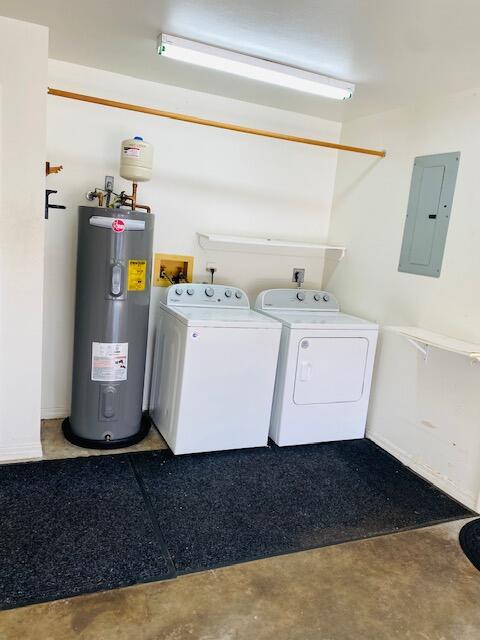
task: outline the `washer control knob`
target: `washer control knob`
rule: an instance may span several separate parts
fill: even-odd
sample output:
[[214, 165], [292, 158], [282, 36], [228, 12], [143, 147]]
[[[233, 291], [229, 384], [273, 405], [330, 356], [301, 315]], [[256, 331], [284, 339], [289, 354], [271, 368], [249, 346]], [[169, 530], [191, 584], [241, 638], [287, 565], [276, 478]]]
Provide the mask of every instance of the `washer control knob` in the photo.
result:
[[178, 287], [175, 289], [175, 293], [178, 295], [182, 295], [183, 293], [183, 288], [179, 287]]
[[323, 300], [326, 302], [330, 301], [329, 300], [329, 296], [325, 294], [323, 297]]
[[296, 296], [299, 301], [304, 301], [305, 299], [305, 293], [301, 292], [298, 292]]
[[213, 297], [214, 293], [214, 289], [211, 287], [207, 287], [205, 290], [205, 295], [208, 297]]
[[235, 293], [235, 297], [238, 299], [242, 298], [242, 292], [237, 290]]
[[194, 289], [192, 288], [188, 288], [187, 290], [187, 294], [190, 296], [194, 294]]
[[314, 296], [313, 296], [315, 301], [319, 301], [321, 298], [320, 294], [316, 293], [315, 292]]
[[230, 289], [226, 289], [225, 292], [225, 297], [230, 298], [232, 295], [232, 291]]

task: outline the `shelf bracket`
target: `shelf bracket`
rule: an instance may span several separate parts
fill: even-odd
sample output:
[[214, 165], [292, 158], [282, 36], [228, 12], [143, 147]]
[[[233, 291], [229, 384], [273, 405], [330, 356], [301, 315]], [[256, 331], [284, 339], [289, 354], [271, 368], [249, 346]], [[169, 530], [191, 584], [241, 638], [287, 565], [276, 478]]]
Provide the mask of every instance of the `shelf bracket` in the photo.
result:
[[423, 356], [424, 361], [427, 361], [428, 357], [429, 349], [429, 345], [426, 343], [420, 343], [413, 339], [408, 337], [407, 339], [409, 343], [417, 349]]
[[[346, 254], [346, 248], [342, 247], [330, 246], [332, 247], [325, 246], [325, 260], [331, 260], [337, 262], [341, 262], [344, 258]], [[335, 251], [335, 256], [329, 256], [329, 253]]]

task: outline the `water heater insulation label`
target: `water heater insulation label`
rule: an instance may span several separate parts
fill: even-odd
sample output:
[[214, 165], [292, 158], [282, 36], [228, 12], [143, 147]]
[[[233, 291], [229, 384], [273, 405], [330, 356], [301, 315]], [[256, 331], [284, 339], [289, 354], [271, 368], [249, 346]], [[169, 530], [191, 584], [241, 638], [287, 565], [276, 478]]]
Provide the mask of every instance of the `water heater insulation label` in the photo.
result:
[[106, 343], [92, 342], [92, 366], [91, 377], [92, 381], [105, 382], [110, 382], [123, 381], [127, 380], [128, 358], [128, 343]]
[[128, 265], [128, 291], [141, 291], [145, 290], [146, 284], [147, 264], [147, 260], [129, 260]]

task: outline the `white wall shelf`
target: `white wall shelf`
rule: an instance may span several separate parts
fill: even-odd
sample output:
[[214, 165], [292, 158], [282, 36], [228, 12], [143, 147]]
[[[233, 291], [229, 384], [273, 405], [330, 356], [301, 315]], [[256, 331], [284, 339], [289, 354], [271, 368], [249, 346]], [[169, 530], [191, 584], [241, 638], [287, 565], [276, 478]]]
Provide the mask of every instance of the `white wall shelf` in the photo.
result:
[[454, 338], [415, 327], [389, 326], [383, 329], [394, 332], [405, 336], [411, 344], [419, 350], [423, 355], [426, 360], [428, 353], [428, 347], [433, 347], [462, 355], [468, 357], [473, 361], [480, 361], [480, 344], [467, 342]]
[[320, 243], [313, 243], [294, 241], [282, 240], [270, 238], [257, 238], [233, 236], [214, 234], [198, 233], [199, 243], [202, 248], [206, 250], [221, 251], [234, 251], [238, 252], [272, 254], [298, 256], [314, 256], [329, 252], [335, 252], [337, 261], [342, 260], [345, 255], [346, 248], [342, 246], [331, 245]]

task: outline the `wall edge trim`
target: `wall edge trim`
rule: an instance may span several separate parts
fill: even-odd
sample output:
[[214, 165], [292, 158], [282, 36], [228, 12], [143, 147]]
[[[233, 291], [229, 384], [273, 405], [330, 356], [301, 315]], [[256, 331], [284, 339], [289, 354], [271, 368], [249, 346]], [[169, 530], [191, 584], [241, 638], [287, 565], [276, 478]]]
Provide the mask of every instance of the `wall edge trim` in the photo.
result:
[[367, 430], [366, 437], [388, 452], [409, 468], [432, 484], [469, 508], [473, 510], [477, 509], [480, 503], [474, 495], [464, 491], [449, 479], [434, 473], [431, 468], [418, 462], [414, 456], [401, 449], [387, 439], [377, 433]]
[[0, 446], [0, 462], [6, 462], [18, 460], [35, 459], [42, 458], [43, 453], [41, 443], [39, 442], [31, 442], [33, 443], [28, 443], [10, 446]]
[[41, 412], [41, 420], [48, 420], [55, 419], [64, 418], [68, 417], [70, 412], [69, 408], [62, 406], [57, 407], [42, 407]]

